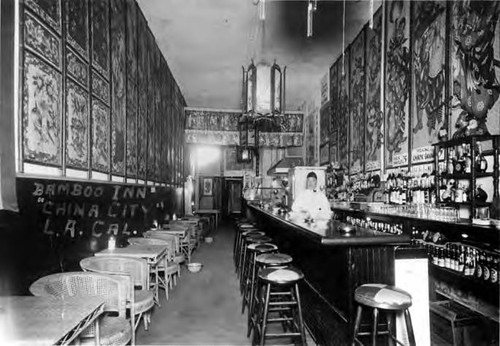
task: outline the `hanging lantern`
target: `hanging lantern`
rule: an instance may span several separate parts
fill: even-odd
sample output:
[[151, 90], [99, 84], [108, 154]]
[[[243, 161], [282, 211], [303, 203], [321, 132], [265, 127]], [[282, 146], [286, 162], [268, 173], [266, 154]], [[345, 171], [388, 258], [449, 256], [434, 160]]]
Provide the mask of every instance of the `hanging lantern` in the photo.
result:
[[243, 100], [243, 113], [254, 118], [271, 116], [283, 113], [284, 75], [284, 71], [282, 74], [280, 66], [275, 63], [271, 66], [267, 61], [262, 60], [255, 66], [253, 59], [246, 71], [243, 67], [243, 92], [242, 96]]

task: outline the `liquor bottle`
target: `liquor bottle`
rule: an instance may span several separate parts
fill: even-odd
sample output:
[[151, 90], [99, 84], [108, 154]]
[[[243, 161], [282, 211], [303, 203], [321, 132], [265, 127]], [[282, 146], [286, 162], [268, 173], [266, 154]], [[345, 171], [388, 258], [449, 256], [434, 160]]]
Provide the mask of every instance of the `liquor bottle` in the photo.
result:
[[432, 254], [433, 260], [432, 262], [433, 264], [438, 266], [439, 264], [439, 255], [438, 248], [434, 246], [430, 246], [432, 247]]
[[467, 143], [467, 145], [463, 144], [464, 146], [464, 169], [465, 173], [471, 173], [471, 162], [470, 147]]
[[484, 263], [484, 256], [483, 252], [476, 252], [475, 256], [476, 260], [475, 275], [476, 278], [481, 279], [483, 275]]
[[474, 274], [473, 255], [471, 250], [468, 246], [466, 249], [465, 257], [464, 274], [466, 276], [471, 276]]
[[453, 271], [458, 271], [458, 258], [457, 256], [456, 245], [452, 243], [450, 252], [451, 250], [450, 258], [451, 262], [450, 265], [450, 269], [455, 270]]
[[485, 259], [483, 263], [483, 279], [486, 281], [490, 281], [491, 271], [491, 265], [492, 259], [491, 254], [487, 253], [484, 257]]
[[498, 281], [499, 260], [498, 256], [494, 256], [493, 261], [493, 263], [491, 267], [490, 279], [491, 283], [497, 283]]
[[463, 146], [458, 146], [456, 150], [456, 158], [454, 162], [454, 168], [453, 172], [456, 174], [461, 174], [465, 172], [465, 161], [463, 151]]
[[465, 274], [465, 252], [464, 247], [462, 244], [460, 247], [459, 258], [458, 271]]
[[441, 267], [445, 267], [445, 258], [444, 249], [440, 247], [439, 249], [438, 258], [438, 266]]
[[449, 246], [447, 243], [444, 249], [444, 267], [449, 269], [451, 265], [450, 258], [450, 251]]
[[487, 162], [482, 152], [481, 144], [479, 143], [477, 143], [477, 154], [476, 158], [475, 167], [477, 172], [482, 173], [486, 172], [487, 168]]
[[454, 170], [454, 164], [453, 160], [455, 159], [455, 151], [452, 147], [449, 151], [448, 155], [447, 168], [447, 173], [449, 174], [453, 174]]

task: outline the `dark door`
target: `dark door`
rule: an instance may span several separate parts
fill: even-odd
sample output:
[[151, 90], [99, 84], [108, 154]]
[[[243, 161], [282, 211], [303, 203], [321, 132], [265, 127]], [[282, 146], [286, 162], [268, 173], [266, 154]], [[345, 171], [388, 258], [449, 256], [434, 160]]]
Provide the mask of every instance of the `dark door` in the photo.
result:
[[224, 184], [223, 201], [223, 209], [225, 215], [240, 214], [242, 210], [242, 185], [243, 183], [242, 178], [225, 178]]

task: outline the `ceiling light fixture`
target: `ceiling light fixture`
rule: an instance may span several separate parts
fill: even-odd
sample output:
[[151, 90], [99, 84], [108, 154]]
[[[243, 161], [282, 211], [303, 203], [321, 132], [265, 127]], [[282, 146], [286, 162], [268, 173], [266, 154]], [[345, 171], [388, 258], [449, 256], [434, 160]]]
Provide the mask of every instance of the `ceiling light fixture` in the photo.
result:
[[343, 0], [343, 28], [342, 47], [342, 76], [346, 75], [345, 74], [345, 0]]
[[259, 19], [262, 21], [264, 21], [266, 16], [266, 0], [252, 0], [253, 4], [256, 6], [258, 6]]
[[313, 33], [313, 11], [314, 13], [317, 9], [317, 0], [309, 0], [308, 2], [307, 15], [307, 37], [311, 37]]
[[369, 28], [372, 29], [373, 29], [373, 24], [374, 8], [374, 0], [370, 0], [370, 15]]

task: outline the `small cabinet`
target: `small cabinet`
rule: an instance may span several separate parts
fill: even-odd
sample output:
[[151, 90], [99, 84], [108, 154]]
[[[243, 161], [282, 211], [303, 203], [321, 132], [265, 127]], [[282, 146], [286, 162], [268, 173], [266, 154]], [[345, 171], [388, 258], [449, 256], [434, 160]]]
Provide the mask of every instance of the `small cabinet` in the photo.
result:
[[[437, 180], [435, 193], [437, 202], [459, 208], [466, 208], [469, 212], [469, 219], [477, 223], [489, 223], [489, 217], [500, 218], [498, 209], [499, 193], [499, 150], [500, 136], [473, 136], [441, 142], [434, 144], [435, 150], [435, 169]], [[477, 179], [490, 178], [492, 187], [487, 193], [483, 188], [478, 189], [479, 184]], [[493, 198], [486, 201], [487, 195], [491, 193]]]

